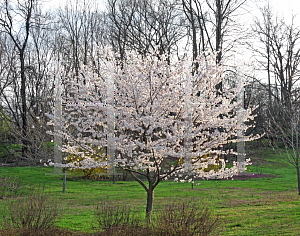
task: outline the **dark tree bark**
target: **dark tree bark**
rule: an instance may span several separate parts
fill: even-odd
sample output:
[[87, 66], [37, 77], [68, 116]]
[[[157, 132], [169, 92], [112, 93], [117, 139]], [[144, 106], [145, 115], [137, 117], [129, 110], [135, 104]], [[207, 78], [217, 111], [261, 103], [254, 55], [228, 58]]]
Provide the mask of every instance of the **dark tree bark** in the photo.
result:
[[[296, 168], [297, 174], [297, 181], [298, 193], [300, 196], [300, 177], [299, 168], [300, 164], [299, 160], [300, 152], [300, 111], [298, 105], [292, 104], [288, 107], [282, 106], [282, 111], [283, 115], [280, 120], [276, 116], [272, 115], [270, 123], [267, 129], [267, 135], [273, 139], [273, 143], [269, 142], [275, 151], [281, 155], [284, 160], [291, 164]], [[282, 144], [284, 146], [285, 152], [282, 151]]]
[[[156, 171], [150, 172], [148, 168], [147, 173], [143, 173], [135, 171], [131, 169], [125, 168], [121, 166], [118, 166], [123, 170], [129, 172], [134, 179], [136, 181], [144, 188], [147, 194], [146, 211], [146, 219], [148, 224], [150, 224], [152, 220], [153, 205], [154, 197], [154, 190], [158, 183], [162, 181], [162, 180], [165, 176], [169, 176], [173, 171], [171, 171], [164, 176], [163, 178], [159, 177], [160, 172]], [[138, 174], [147, 178], [148, 182], [148, 187], [144, 184], [142, 180], [136, 175]]]
[[[0, 25], [3, 32], [9, 35], [14, 44], [18, 51], [19, 55], [20, 68], [21, 86], [20, 90], [21, 100], [21, 108], [22, 130], [22, 157], [26, 158], [28, 151], [28, 145], [27, 134], [28, 130], [27, 119], [27, 107], [26, 90], [25, 57], [25, 50], [26, 50], [33, 18], [34, 4], [35, 0], [27, 0], [17, 3], [15, 9], [13, 8], [8, 0], [5, 0], [2, 4], [2, 8], [0, 20]], [[18, 30], [24, 34], [22, 38], [19, 33], [15, 33], [15, 26], [13, 21], [15, 12], [19, 12], [23, 20], [23, 26]]]
[[147, 203], [146, 212], [146, 216], [148, 223], [151, 223], [152, 219], [153, 202], [154, 198], [154, 190], [153, 186], [150, 186], [150, 184], [147, 192]]
[[[187, 18], [191, 25], [192, 33], [193, 56], [193, 62], [198, 57], [198, 53], [197, 38], [196, 22], [194, 12], [192, 6], [192, 0], [189, 0], [188, 5], [185, 0], [182, 0], [183, 8], [185, 14]], [[203, 39], [202, 41], [204, 42]]]
[[[224, 50], [224, 41], [226, 44], [226, 36], [233, 32], [231, 29], [238, 27], [230, 24], [234, 17], [233, 13], [240, 9], [243, 4], [247, 1], [245, 0], [208, 0], [204, 1], [196, 0], [182, 0], [182, 4], [184, 13], [188, 20], [192, 29], [192, 41], [193, 58], [195, 59], [200, 51], [205, 52], [209, 50], [216, 53], [216, 64], [221, 64], [225, 53], [233, 48], [235, 44], [241, 37], [242, 34], [240, 30], [240, 35], [235, 37], [237, 38], [233, 41], [228, 41], [227, 45]], [[218, 94], [222, 94], [222, 81], [216, 87]], [[199, 48], [197, 48], [197, 44], [199, 41]], [[197, 24], [195, 23], [195, 19], [197, 19]], [[195, 36], [199, 33], [199, 36]]]
[[63, 188], [62, 193], [65, 194], [66, 184], [66, 168], [63, 168]]
[[300, 175], [299, 166], [296, 166], [297, 172], [298, 188], [298, 195], [300, 195]]
[[175, 49], [179, 40], [185, 36], [183, 30], [181, 12], [178, 8], [178, 0], [165, 1], [133, 0], [108, 0], [108, 15], [110, 20], [109, 25], [109, 42], [118, 53], [121, 61], [126, 59], [126, 50], [135, 50], [142, 55], [145, 56], [151, 51], [157, 50], [158, 59], [163, 54], [171, 55], [171, 54]]
[[[293, 22], [288, 26], [283, 19], [275, 18], [269, 5], [261, 9], [263, 20], [255, 20], [255, 25], [253, 29], [254, 34], [253, 34], [256, 41], [255, 47], [250, 45], [250, 47], [256, 56], [257, 60], [261, 66], [267, 73], [268, 85], [264, 86], [268, 94], [267, 101], [268, 101], [266, 113], [266, 118], [271, 120], [275, 118], [277, 122], [282, 122], [282, 125], [287, 124], [289, 119], [288, 115], [291, 111], [291, 107], [299, 101], [299, 97], [295, 97], [296, 85], [299, 80], [298, 73], [299, 73], [300, 53], [300, 49], [297, 45], [300, 39], [300, 30], [293, 24], [294, 18], [292, 15]], [[273, 140], [270, 133], [269, 139]]]

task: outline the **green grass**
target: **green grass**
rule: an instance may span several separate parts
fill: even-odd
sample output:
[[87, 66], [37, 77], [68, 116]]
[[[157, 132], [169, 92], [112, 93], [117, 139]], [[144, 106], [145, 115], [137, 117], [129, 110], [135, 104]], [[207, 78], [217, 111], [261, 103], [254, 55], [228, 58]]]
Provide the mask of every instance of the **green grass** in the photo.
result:
[[[269, 148], [265, 150], [260, 150], [255, 154], [248, 155], [252, 160], [253, 165], [248, 167], [247, 172], [276, 175], [276, 178], [264, 178], [245, 180], [226, 180], [195, 181], [201, 185], [194, 185], [193, 191], [190, 183], [177, 183], [169, 181], [162, 182], [156, 187], [154, 195], [154, 214], [162, 205], [171, 201], [186, 198], [191, 198], [200, 205], [204, 204], [211, 207], [214, 214], [221, 215], [224, 222], [223, 228], [219, 235], [299, 235], [300, 229], [300, 198], [297, 194], [297, 188], [296, 169], [291, 165], [284, 161]], [[45, 186], [46, 191], [59, 200], [61, 209], [64, 209], [64, 213], [55, 224], [60, 227], [89, 232], [93, 232], [93, 209], [102, 200], [107, 199], [120, 204], [126, 203], [135, 208], [139, 212], [141, 218], [145, 218], [146, 198], [146, 192], [136, 181], [124, 182], [119, 181], [114, 185], [109, 181], [102, 181], [68, 178], [67, 183], [66, 194], [62, 194], [62, 176], [44, 175], [53, 172], [53, 167], [20, 167], [8, 168], [0, 167], [0, 174], [16, 175], [22, 179], [24, 186], [23, 191], [26, 195], [30, 190], [30, 186]], [[9, 206], [9, 202], [16, 199], [5, 199], [0, 201], [0, 208], [4, 209]], [[0, 211], [0, 225], [4, 213]]]

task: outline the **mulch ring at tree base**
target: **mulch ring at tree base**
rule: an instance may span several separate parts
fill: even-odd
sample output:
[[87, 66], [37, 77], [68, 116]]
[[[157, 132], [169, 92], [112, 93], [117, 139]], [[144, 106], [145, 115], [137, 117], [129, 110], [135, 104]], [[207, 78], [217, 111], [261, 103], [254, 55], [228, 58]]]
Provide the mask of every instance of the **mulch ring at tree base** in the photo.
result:
[[[278, 176], [266, 174], [247, 173], [243, 173], [242, 175], [236, 175], [232, 177], [227, 178], [229, 179], [224, 178], [226, 179], [217, 179], [220, 180], [230, 180], [234, 179], [243, 180], [247, 180], [255, 178], [264, 178], [262, 177], [271, 178], [275, 178]], [[203, 178], [195, 178], [195, 180], [203, 180]]]
[[[278, 176], [266, 174], [247, 173], [243, 173], [242, 175], [233, 176], [233, 180], [234, 179], [242, 180], [246, 180], [256, 178], [264, 178], [262, 177], [270, 178], [274, 178]], [[232, 179], [232, 178], [228, 178], [231, 179]]]
[[[242, 180], [246, 180], [256, 178], [264, 178], [262, 177], [270, 178], [274, 178], [278, 176], [266, 174], [247, 173], [243, 173], [242, 175], [236, 175], [231, 178], [228, 178], [229, 181], [230, 180], [235, 179]], [[223, 180], [227, 180], [227, 179], [220, 179]]]

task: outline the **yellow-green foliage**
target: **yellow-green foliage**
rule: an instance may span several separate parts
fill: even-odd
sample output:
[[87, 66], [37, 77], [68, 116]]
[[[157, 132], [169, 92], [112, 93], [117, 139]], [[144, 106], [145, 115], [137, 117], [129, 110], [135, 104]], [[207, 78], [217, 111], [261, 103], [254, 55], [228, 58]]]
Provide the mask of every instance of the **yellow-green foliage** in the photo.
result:
[[[85, 177], [89, 178], [90, 179], [97, 179], [99, 178], [99, 174], [107, 172], [105, 168], [95, 167], [97, 168], [83, 169], [74, 169], [70, 170], [70, 168], [67, 168], [68, 172], [80, 174], [83, 173]], [[87, 153], [85, 155], [86, 157], [90, 157], [97, 161], [97, 160], [101, 160], [101, 158], [100, 156], [106, 152], [106, 148], [104, 147], [102, 147], [99, 151], [97, 146], [96, 145], [93, 149], [98, 155]], [[80, 161], [82, 161], [84, 157], [83, 157], [76, 155], [67, 153], [66, 162], [68, 163], [72, 163], [76, 161], [79, 162], [79, 166], [81, 166], [80, 163]], [[77, 151], [82, 152], [82, 150], [81, 149], [77, 149]], [[103, 159], [102, 159], [103, 161], [105, 160]]]
[[[217, 172], [222, 166], [220, 159], [219, 161], [220, 157], [218, 156], [216, 160], [217, 165], [208, 164], [207, 168], [203, 169], [204, 172], [209, 172], [210, 170], [214, 170], [214, 172]], [[203, 159], [207, 159], [207, 157], [212, 157], [215, 155], [211, 153], [207, 153], [209, 154], [204, 154], [206, 155], [202, 156]], [[206, 162], [204, 161], [206, 160], [202, 161], [200, 162]]]
[[[216, 173], [220, 168], [221, 170], [222, 165], [219, 157], [217, 157], [216, 161], [217, 165], [208, 164], [207, 168], [203, 169], [204, 172], [209, 172], [210, 170], [214, 170]], [[213, 157], [215, 155], [211, 153], [209, 153], [204, 155], [200, 158], [206, 159], [202, 161], [200, 162], [202, 163], [207, 161], [205, 160], [209, 157]], [[183, 162], [183, 158], [180, 158], [178, 162], [178, 164], [182, 164]]]
[[8, 135], [9, 137], [10, 131], [10, 120], [8, 116], [4, 113], [0, 105], [0, 137], [1, 135], [3, 139], [6, 139]]

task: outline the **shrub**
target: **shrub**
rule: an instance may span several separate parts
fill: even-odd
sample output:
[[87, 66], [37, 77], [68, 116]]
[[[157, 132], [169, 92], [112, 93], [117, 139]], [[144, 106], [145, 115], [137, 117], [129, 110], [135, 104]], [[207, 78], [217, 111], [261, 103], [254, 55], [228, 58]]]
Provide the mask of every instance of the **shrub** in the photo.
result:
[[26, 197], [17, 200], [10, 203], [8, 210], [8, 214], [5, 216], [4, 214], [4, 222], [6, 222], [6, 227], [13, 228], [33, 230], [40, 229], [48, 229], [53, 227], [54, 222], [57, 217], [59, 213], [57, 203], [48, 195], [43, 192], [38, 191], [32, 193]]
[[6, 197], [9, 197], [16, 196], [17, 193], [20, 188], [22, 188], [21, 180], [18, 178], [13, 176], [1, 175], [0, 176], [0, 199], [2, 199]]
[[134, 226], [121, 226], [117, 227], [111, 227], [110, 229], [106, 229], [105, 231], [93, 234], [93, 236], [121, 236], [119, 235], [126, 236], [149, 236], [153, 235], [151, 227], [138, 226], [132, 227]]
[[119, 227], [121, 228], [124, 226], [129, 227], [134, 227], [139, 225], [139, 223], [137, 219], [134, 215], [130, 215], [131, 211], [130, 207], [126, 205], [122, 206], [116, 205], [110, 201], [102, 201], [102, 203], [96, 206], [96, 208], [94, 212], [97, 223], [99, 228], [107, 230], [109, 230], [113, 228], [115, 229]]
[[220, 218], [212, 216], [208, 208], [203, 207], [199, 208], [194, 204], [189, 203], [186, 201], [176, 203], [176, 202], [169, 204], [165, 205], [161, 211], [156, 214], [154, 218], [155, 222], [155, 226], [153, 229], [153, 235], [170, 236], [182, 236], [197, 235], [201, 236], [208, 235], [214, 232], [220, 225]]
[[0, 235], [3, 236], [90, 236], [92, 235], [88, 233], [78, 232], [74, 232], [67, 229], [63, 229], [56, 227], [53, 228], [36, 230], [23, 228], [21, 229], [15, 229], [11, 228], [5, 229], [0, 230]]
[[96, 207], [95, 214], [99, 227], [105, 231], [96, 233], [97, 236], [116, 236], [114, 235], [133, 236], [137, 235], [144, 236], [205, 236], [214, 233], [219, 227], [221, 222], [219, 217], [212, 216], [209, 209], [204, 207], [200, 208], [194, 204], [184, 201], [182, 202], [175, 202], [165, 205], [159, 212], [154, 215], [154, 221], [151, 226], [145, 225], [141, 225], [134, 217], [130, 217], [131, 209], [127, 206], [118, 206], [114, 205], [110, 202], [104, 202]]

